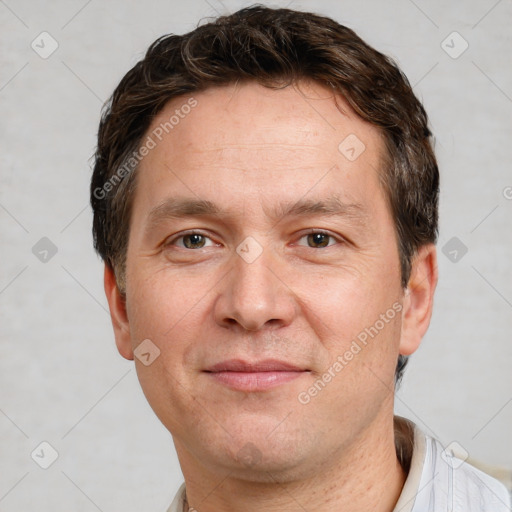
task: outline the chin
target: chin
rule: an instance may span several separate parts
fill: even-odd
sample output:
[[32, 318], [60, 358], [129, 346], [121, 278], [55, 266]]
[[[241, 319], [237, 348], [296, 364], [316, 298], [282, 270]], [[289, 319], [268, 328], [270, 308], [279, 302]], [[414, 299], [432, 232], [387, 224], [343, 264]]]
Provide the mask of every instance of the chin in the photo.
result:
[[218, 443], [211, 443], [205, 449], [208, 453], [203, 460], [208, 460], [213, 469], [218, 469], [219, 465], [224, 466], [226, 470], [234, 476], [247, 481], [264, 483], [287, 482], [295, 480], [309, 472], [306, 467], [306, 460], [311, 465], [311, 455], [306, 448], [309, 440], [300, 440], [292, 433], [284, 433], [274, 438], [261, 433], [257, 436], [243, 435], [236, 439], [232, 437], [223, 439], [228, 444]]

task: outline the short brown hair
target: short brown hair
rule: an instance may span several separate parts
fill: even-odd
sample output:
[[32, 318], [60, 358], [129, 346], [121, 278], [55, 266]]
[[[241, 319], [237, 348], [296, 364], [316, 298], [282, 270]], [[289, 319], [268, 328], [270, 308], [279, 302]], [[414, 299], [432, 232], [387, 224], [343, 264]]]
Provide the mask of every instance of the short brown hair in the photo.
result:
[[[314, 80], [341, 94], [360, 117], [380, 128], [387, 150], [379, 176], [394, 219], [400, 258], [402, 287], [406, 287], [410, 276], [412, 259], [419, 247], [437, 241], [439, 175], [426, 113], [405, 76], [391, 59], [372, 48], [348, 28], [327, 17], [286, 9], [274, 9], [257, 5], [207, 23], [184, 35], [166, 35], [155, 41], [144, 56], [123, 78], [105, 107], [100, 124], [91, 187], [91, 204], [94, 212], [93, 231], [95, 249], [107, 264], [114, 269], [119, 288], [123, 294], [131, 207], [136, 180], [136, 161], [127, 166], [128, 160], [138, 148], [153, 119], [168, 101], [178, 96], [201, 91], [213, 86], [245, 81], [254, 81], [268, 87], [281, 87], [303, 80]], [[407, 359], [400, 356], [396, 375], [399, 380]]]

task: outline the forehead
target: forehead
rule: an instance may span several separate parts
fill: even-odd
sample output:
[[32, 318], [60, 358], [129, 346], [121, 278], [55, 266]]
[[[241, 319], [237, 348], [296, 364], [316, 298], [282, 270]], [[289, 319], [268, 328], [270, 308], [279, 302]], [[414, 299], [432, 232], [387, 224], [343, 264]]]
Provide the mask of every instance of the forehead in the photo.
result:
[[144, 216], [156, 205], [177, 196], [222, 203], [223, 208], [238, 210], [243, 202], [243, 210], [278, 202], [293, 203], [299, 198], [323, 199], [333, 194], [348, 202], [364, 203], [377, 214], [375, 200], [382, 195], [378, 175], [384, 145], [379, 129], [358, 117], [342, 97], [316, 82], [305, 82], [279, 89], [272, 89], [251, 82], [215, 87], [190, 95], [173, 98], [155, 118], [143, 140], [153, 139], [156, 143], [139, 165], [138, 182], [134, 200], [136, 213]]
[[[192, 110], [186, 106], [190, 103], [190, 96], [177, 97], [170, 101], [153, 121], [148, 133], [164, 128], [161, 142], [146, 160], [150, 161], [156, 157], [169, 159], [178, 164], [193, 166], [207, 158], [210, 166], [241, 163], [244, 169], [251, 165], [250, 158], [255, 157], [254, 166], [261, 166], [268, 162], [276, 169], [282, 168], [316, 166], [322, 163], [350, 165], [351, 153], [342, 153], [356, 144], [355, 151], [369, 150], [365, 156], [367, 163], [373, 155], [378, 157], [383, 149], [383, 142], [378, 128], [364, 121], [356, 114], [343, 97], [317, 82], [304, 81], [279, 89], [273, 89], [251, 82], [213, 87], [192, 95], [196, 105]], [[173, 125], [169, 130], [169, 121], [172, 117]]]

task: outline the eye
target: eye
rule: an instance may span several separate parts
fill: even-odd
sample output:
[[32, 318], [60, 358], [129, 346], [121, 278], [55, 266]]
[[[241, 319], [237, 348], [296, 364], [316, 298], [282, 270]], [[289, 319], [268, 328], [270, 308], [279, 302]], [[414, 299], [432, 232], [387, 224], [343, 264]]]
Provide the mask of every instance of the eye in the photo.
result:
[[[337, 242], [337, 239], [332, 235], [326, 232], [320, 231], [312, 231], [302, 236], [300, 240], [305, 238], [309, 247], [314, 248], [322, 248], [330, 246]], [[335, 242], [330, 244], [330, 241]]]
[[211, 242], [210, 247], [213, 243], [212, 240], [208, 237], [198, 232], [189, 232], [176, 237], [171, 240], [164, 245], [169, 246], [176, 245], [179, 247], [186, 249], [201, 249], [207, 246], [208, 239]]

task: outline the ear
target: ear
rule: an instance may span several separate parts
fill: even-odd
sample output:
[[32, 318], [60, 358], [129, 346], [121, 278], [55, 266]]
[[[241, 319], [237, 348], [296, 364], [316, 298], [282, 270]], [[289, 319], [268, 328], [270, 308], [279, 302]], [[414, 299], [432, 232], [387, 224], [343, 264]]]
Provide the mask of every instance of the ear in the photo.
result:
[[104, 275], [104, 287], [109, 306], [112, 323], [114, 331], [116, 344], [119, 352], [125, 359], [133, 360], [134, 356], [131, 341], [128, 317], [127, 317], [125, 300], [122, 296], [117, 285], [113, 269], [107, 264], [105, 264]]
[[416, 351], [420, 344], [422, 339], [428, 328], [432, 314], [434, 293], [438, 279], [438, 273], [436, 249], [434, 244], [428, 244], [420, 247], [412, 262], [410, 279], [405, 294], [403, 306], [401, 337], [399, 351], [401, 355], [409, 355]]

